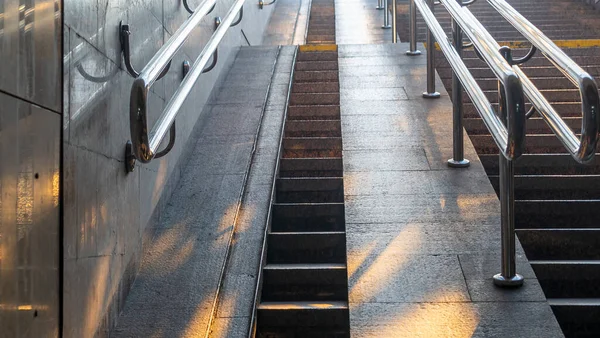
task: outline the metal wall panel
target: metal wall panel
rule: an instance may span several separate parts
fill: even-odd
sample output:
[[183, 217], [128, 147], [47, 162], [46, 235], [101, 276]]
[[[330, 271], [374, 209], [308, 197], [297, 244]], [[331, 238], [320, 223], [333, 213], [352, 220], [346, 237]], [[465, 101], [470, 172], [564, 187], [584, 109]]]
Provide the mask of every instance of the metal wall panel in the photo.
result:
[[0, 337], [57, 337], [59, 333], [59, 276], [60, 228], [59, 217], [60, 137], [61, 115], [7, 95], [0, 93], [0, 299]]
[[0, 90], [25, 99], [56, 112], [61, 112], [61, 98], [62, 86], [61, 57], [62, 53], [61, 12], [59, 0], [0, 0], [0, 65]]

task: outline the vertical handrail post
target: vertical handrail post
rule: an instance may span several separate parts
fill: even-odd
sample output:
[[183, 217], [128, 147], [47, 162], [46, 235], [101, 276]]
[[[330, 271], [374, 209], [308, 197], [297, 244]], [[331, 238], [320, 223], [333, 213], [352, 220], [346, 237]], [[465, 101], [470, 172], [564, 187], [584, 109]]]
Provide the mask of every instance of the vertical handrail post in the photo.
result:
[[406, 52], [406, 55], [412, 56], [421, 55], [421, 51], [417, 50], [417, 9], [414, 0], [410, 0], [409, 7], [409, 40], [410, 50]]
[[385, 0], [378, 0], [378, 3], [376, 7], [377, 10], [380, 10], [385, 8], [384, 1]]
[[[452, 91], [453, 113], [453, 158], [448, 160], [448, 167], [461, 168], [469, 167], [470, 161], [464, 158], [464, 147], [463, 114], [463, 104], [462, 100], [463, 92], [463, 87], [457, 75], [453, 71], [452, 78]], [[462, 58], [463, 42], [463, 35], [462, 30], [457, 22], [453, 18], [452, 21], [453, 45], [458, 55]], [[456, 0], [462, 7], [463, 0]]]
[[384, 4], [384, 21], [382, 27], [383, 29], [387, 29], [391, 28], [389, 14], [389, 1], [391, 0], [382, 0], [382, 1]]
[[[427, 78], [427, 91], [423, 93], [423, 98], [439, 98], [441, 93], [436, 92], [435, 81], [435, 39], [431, 30], [427, 27]], [[434, 0], [427, 0], [427, 3], [433, 14], [434, 11]]]
[[[494, 276], [493, 279], [495, 285], [505, 287], [515, 287], [523, 285], [524, 280], [522, 276], [516, 273], [516, 250], [515, 227], [515, 206], [514, 183], [514, 161], [507, 159], [503, 154], [499, 154], [499, 180], [501, 211], [501, 273]], [[508, 119], [506, 103], [506, 92], [504, 86], [498, 81], [499, 117], [506, 126]], [[500, 49], [501, 54], [511, 65], [513, 62], [511, 49], [505, 46]]]
[[392, 0], [392, 43], [397, 43], [397, 0]]

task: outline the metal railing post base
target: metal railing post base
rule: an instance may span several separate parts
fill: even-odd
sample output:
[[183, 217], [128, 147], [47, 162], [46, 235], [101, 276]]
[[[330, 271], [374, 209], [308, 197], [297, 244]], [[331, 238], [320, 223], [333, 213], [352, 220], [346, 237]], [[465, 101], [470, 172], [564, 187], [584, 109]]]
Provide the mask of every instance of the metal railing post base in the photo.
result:
[[384, 29], [388, 29], [392, 28], [392, 26], [390, 22], [390, 14], [388, 10], [389, 4], [389, 0], [382, 0], [382, 4], [384, 11], [383, 16], [384, 14], [384, 18], [383, 24], [381, 28]]
[[413, 51], [409, 50], [408, 52], [407, 50], [405, 54], [409, 56], [417, 56], [422, 54], [423, 53], [419, 50], [415, 50]]
[[447, 162], [449, 167], [454, 168], [466, 168], [470, 166], [470, 162], [468, 159], [464, 159], [460, 160], [449, 159]]
[[495, 285], [499, 287], [519, 287], [523, 285], [524, 281], [524, 277], [516, 273], [514, 277], [508, 278], [505, 277], [500, 273], [493, 276], [493, 280], [494, 284]]
[[442, 95], [438, 92], [434, 92], [430, 93], [429, 92], [425, 92], [422, 94], [423, 98], [440, 98], [441, 96]]

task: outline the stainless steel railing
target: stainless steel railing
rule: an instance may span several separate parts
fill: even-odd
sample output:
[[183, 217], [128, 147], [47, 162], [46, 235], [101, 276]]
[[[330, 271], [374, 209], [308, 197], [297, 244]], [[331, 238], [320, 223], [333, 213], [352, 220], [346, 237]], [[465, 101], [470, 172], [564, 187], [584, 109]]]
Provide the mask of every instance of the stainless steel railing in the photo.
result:
[[[151, 87], [159, 78], [188, 37], [193, 29], [197, 27], [203, 17], [210, 12], [216, 3], [216, 0], [204, 0], [193, 12], [190, 16], [161, 48], [139, 74], [133, 82], [130, 95], [130, 126], [131, 140], [127, 146], [126, 163], [128, 171], [133, 171], [136, 160], [146, 164], [156, 157], [164, 155], [173, 147], [175, 135], [174, 125], [176, 116], [196, 82], [210, 60], [214, 54], [213, 64], [207, 67], [211, 70], [216, 60], [216, 52], [218, 46], [228, 29], [238, 23], [241, 17], [245, 0], [236, 0], [222, 20], [216, 20], [217, 28], [192, 66], [187, 70], [183, 80], [165, 107], [152, 129], [148, 128], [148, 94]], [[158, 148], [170, 129], [171, 130], [170, 141], [165, 150], [158, 152]], [[234, 22], [239, 13], [240, 18]]]
[[[453, 69], [454, 157], [448, 164], [457, 167], [469, 165], [467, 160], [460, 161], [462, 154], [462, 89], [465, 89], [501, 151], [500, 159], [500, 186], [502, 245], [502, 272], [493, 277], [495, 284], [502, 286], [522, 286], [523, 278], [515, 271], [514, 190], [514, 160], [522, 154], [525, 138], [525, 121], [535, 110], [541, 115], [574, 159], [581, 163], [590, 161], [595, 153], [600, 123], [599, 113], [600, 101], [596, 84], [593, 78], [573, 61], [539, 30], [503, 0], [487, 0], [498, 12], [534, 45], [527, 55], [520, 59], [513, 59], [511, 49], [505, 46], [501, 47], [466, 7], [475, 1], [449, 0], [426, 0], [411, 0], [411, 27], [416, 27], [416, 8], [421, 12], [428, 27], [427, 45], [428, 53], [427, 91], [422, 95], [427, 98], [440, 97], [435, 90], [434, 40], [438, 41], [439, 46]], [[578, 87], [582, 101], [582, 131], [579, 139], [536, 87], [518, 66], [531, 58], [537, 50], [541, 51], [558, 69]], [[462, 61], [461, 52], [464, 47], [463, 32], [467, 35], [478, 56], [491, 68], [499, 81], [499, 102], [498, 113], [494, 110]], [[433, 15], [433, 7], [438, 4], [444, 5], [452, 17], [452, 42], [448, 41], [445, 33]], [[411, 41], [409, 55], [416, 55], [416, 28], [411, 30]], [[532, 110], [525, 114], [523, 95], [532, 103]]]
[[511, 6], [503, 0], [486, 0], [536, 48], [540, 51], [579, 89], [582, 103], [582, 125], [580, 138], [572, 131], [552, 106], [537, 89], [519, 67], [514, 67], [522, 81], [526, 95], [536, 110], [543, 118], [574, 159], [581, 163], [589, 162], [593, 157], [596, 151], [600, 119], [599, 114], [600, 100], [596, 83], [592, 76], [581, 68], [545, 35], [536, 27]]
[[[444, 5], [452, 17], [453, 23], [452, 41], [448, 40], [446, 34], [433, 13], [434, 0], [410, 0], [411, 26], [416, 26], [416, 11], [420, 12], [428, 27], [428, 90], [422, 95], [427, 98], [440, 97], [435, 91], [434, 46], [433, 39], [437, 40], [441, 50], [453, 69], [452, 91], [453, 99], [453, 158], [448, 161], [450, 167], [467, 167], [470, 163], [464, 158], [463, 141], [463, 126], [462, 91], [465, 90], [491, 134], [500, 151], [500, 190], [502, 246], [502, 264], [501, 273], [494, 276], [494, 283], [500, 286], [518, 286], [523, 284], [523, 277], [516, 273], [516, 266], [515, 262], [516, 248], [514, 216], [514, 161], [524, 152], [526, 114], [523, 88], [519, 77], [505, 58], [498, 44], [484, 28], [473, 18], [463, 15], [462, 0], [440, 0], [440, 4]], [[465, 33], [481, 56], [499, 80], [499, 108], [497, 113], [462, 60], [463, 32]], [[416, 55], [416, 29], [411, 29], [411, 41], [408, 55]]]

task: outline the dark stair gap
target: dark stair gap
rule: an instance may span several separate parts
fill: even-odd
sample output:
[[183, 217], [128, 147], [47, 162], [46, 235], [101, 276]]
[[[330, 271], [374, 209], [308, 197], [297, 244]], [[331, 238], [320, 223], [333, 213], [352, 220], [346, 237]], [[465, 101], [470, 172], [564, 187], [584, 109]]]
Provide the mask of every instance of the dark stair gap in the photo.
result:
[[[262, 272], [260, 299], [257, 308], [256, 337], [349, 337], [348, 283], [347, 276], [345, 220], [339, 85], [338, 76], [338, 51], [302, 51], [301, 47], [297, 55], [283, 137], [270, 224], [266, 245], [266, 260]], [[310, 14], [307, 44], [335, 44], [334, 0], [313, 0]]]

